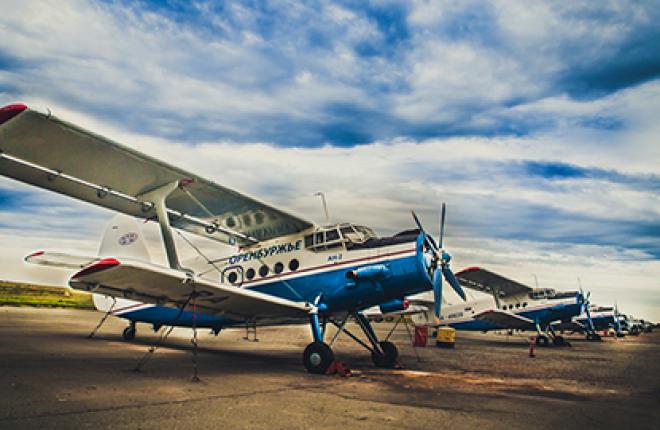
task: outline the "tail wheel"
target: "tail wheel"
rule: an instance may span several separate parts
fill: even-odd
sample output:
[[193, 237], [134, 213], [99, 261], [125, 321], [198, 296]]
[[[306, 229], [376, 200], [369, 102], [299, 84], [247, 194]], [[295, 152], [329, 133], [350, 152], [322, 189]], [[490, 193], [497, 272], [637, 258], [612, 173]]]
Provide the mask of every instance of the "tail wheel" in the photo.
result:
[[331, 348], [323, 342], [316, 341], [309, 344], [305, 349], [303, 355], [303, 362], [306, 369], [309, 373], [316, 374], [324, 374], [334, 360], [334, 354]]
[[122, 334], [124, 340], [129, 341], [133, 340], [135, 337], [136, 333], [136, 329], [134, 325], [125, 328]]
[[376, 350], [372, 351], [372, 359], [374, 363], [377, 367], [390, 368], [394, 367], [395, 364], [398, 357], [398, 351], [395, 345], [388, 341], [379, 342], [382, 353]]

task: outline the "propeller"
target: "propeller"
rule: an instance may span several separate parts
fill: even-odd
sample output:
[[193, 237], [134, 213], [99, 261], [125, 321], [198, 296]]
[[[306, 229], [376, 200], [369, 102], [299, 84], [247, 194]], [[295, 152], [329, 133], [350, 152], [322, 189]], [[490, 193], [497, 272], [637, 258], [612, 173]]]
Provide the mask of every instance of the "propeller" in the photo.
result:
[[591, 291], [587, 292], [585, 297], [582, 287], [580, 278], [578, 276], [578, 281], [581, 297], [582, 295], [583, 301], [584, 311], [587, 317], [588, 326], [591, 333], [595, 333], [595, 328], [590, 312], [589, 308], [590, 304], [590, 297]]
[[451, 256], [443, 249], [444, 226], [446, 214], [446, 206], [444, 202], [442, 206], [440, 224], [440, 235], [438, 245], [433, 239], [431, 235], [426, 232], [414, 211], [412, 211], [413, 218], [416, 224], [423, 236], [428, 249], [433, 255], [433, 259], [429, 267], [433, 269], [433, 273], [432, 277], [434, 296], [434, 310], [436, 317], [440, 317], [440, 311], [442, 296], [442, 276], [461, 298], [465, 301], [466, 297], [465, 293], [451, 270], [450, 265]]
[[617, 334], [621, 332], [620, 315], [618, 311], [618, 305], [615, 301], [614, 308], [614, 319], [615, 329], [617, 332]]

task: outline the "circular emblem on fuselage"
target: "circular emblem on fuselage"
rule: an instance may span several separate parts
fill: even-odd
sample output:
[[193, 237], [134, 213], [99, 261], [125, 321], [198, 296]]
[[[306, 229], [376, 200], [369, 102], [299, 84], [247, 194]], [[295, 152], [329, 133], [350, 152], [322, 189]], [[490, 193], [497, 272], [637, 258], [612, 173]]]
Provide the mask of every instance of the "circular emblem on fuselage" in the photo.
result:
[[134, 232], [130, 232], [121, 236], [118, 240], [119, 245], [126, 246], [124, 245], [129, 245], [134, 242], [138, 239], [138, 234]]

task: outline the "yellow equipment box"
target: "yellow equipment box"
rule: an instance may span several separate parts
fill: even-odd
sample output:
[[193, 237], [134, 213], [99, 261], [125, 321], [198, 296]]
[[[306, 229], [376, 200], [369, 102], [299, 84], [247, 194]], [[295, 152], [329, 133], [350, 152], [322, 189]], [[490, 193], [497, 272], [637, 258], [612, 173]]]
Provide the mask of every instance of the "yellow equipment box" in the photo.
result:
[[450, 327], [440, 327], [437, 331], [436, 346], [446, 348], [454, 348], [455, 344], [456, 330]]

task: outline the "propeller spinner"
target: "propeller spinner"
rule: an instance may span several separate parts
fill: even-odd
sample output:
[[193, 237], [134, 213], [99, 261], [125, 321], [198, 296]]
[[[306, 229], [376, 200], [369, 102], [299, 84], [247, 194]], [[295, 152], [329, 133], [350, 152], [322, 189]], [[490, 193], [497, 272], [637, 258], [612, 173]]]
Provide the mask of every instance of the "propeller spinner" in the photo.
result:
[[433, 259], [429, 267], [433, 269], [432, 277], [434, 296], [434, 312], [437, 318], [440, 316], [440, 312], [442, 296], [442, 280], [443, 276], [446, 281], [463, 300], [466, 301], [466, 296], [458, 281], [451, 270], [450, 265], [451, 256], [443, 249], [444, 223], [445, 223], [446, 209], [445, 202], [442, 205], [440, 224], [440, 235], [438, 245], [428, 233], [424, 229], [414, 211], [412, 211], [412, 215], [415, 222], [420, 231], [423, 235], [428, 248], [433, 254]]

